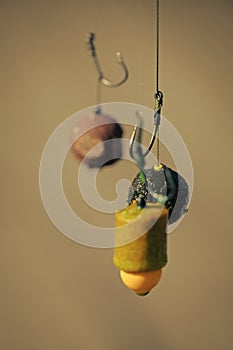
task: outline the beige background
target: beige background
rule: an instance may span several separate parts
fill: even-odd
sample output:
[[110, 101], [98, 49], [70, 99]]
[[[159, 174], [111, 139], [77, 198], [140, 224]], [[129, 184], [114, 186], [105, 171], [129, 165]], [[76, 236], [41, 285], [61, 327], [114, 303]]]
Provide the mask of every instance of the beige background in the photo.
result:
[[[111, 80], [118, 79], [120, 71], [114, 55], [116, 49], [121, 51], [130, 69], [130, 80], [119, 89], [103, 89], [103, 102], [120, 101], [140, 103], [153, 108], [154, 78], [154, 1], [124, 0], [117, 1], [27, 0], [0, 0], [1, 67], [1, 223], [0, 348], [4, 350], [111, 350], [147, 349], [170, 350], [231, 350], [233, 345], [232, 328], [232, 289], [232, 219], [230, 210], [232, 198], [232, 64], [233, 4], [231, 0], [215, 1], [161, 0], [161, 89], [165, 94], [163, 113], [180, 132], [190, 151], [195, 173], [195, 188], [189, 214], [169, 240], [169, 261], [160, 284], [147, 298], [139, 298], [125, 288], [119, 280], [117, 271], [112, 264], [112, 250], [88, 248], [73, 242], [60, 233], [50, 221], [42, 205], [38, 184], [38, 172], [40, 159], [45, 143], [54, 129], [65, 119], [75, 112], [95, 103], [96, 70], [84, 46], [85, 32], [96, 31], [98, 36], [98, 50], [104, 70]], [[77, 165], [72, 156], [68, 156], [64, 172], [64, 185], [71, 202], [78, 204], [79, 197], [74, 190]], [[114, 177], [103, 171], [104, 181], [114, 191]], [[134, 176], [136, 168], [129, 170], [129, 179]], [[138, 81], [144, 85], [144, 96], [140, 91]], [[124, 166], [113, 168], [124, 172]], [[96, 218], [97, 222], [104, 225], [103, 220]]]

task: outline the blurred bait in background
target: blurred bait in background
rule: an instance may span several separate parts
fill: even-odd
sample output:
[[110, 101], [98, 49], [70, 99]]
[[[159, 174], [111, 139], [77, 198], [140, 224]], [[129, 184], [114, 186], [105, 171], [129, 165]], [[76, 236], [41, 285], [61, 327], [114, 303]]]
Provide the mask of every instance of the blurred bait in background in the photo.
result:
[[103, 113], [99, 110], [79, 118], [77, 124], [73, 127], [72, 134], [72, 150], [75, 156], [79, 161], [83, 161], [85, 165], [91, 168], [100, 168], [112, 164], [122, 157], [122, 152], [121, 138], [123, 134], [123, 131], [120, 125], [110, 116]]

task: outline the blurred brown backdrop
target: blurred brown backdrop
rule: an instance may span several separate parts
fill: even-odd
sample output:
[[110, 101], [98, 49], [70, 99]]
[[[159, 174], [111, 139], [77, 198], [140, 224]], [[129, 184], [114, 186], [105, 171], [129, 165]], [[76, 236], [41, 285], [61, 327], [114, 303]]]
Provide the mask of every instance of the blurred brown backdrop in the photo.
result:
[[[179, 131], [189, 148], [195, 172], [195, 186], [190, 212], [174, 234], [169, 236], [169, 261], [160, 284], [146, 299], [137, 297], [123, 286], [112, 263], [112, 250], [88, 248], [73, 242], [61, 234], [50, 221], [42, 205], [38, 184], [38, 172], [40, 159], [45, 143], [54, 129], [65, 119], [78, 110], [95, 104], [96, 70], [85, 48], [84, 39], [86, 32], [93, 31], [97, 32], [99, 57], [106, 73], [113, 80], [118, 78], [119, 70], [114, 56], [116, 49], [121, 51], [130, 69], [130, 80], [119, 89], [103, 89], [103, 102], [120, 101], [140, 103], [153, 108], [154, 78], [154, 1], [128, 0], [111, 1], [35, 0], [0, 0], [1, 68], [1, 224], [0, 347], [4, 350], [77, 350], [123, 350], [149, 348], [164, 350], [231, 350], [233, 345], [232, 330], [233, 313], [232, 246], [232, 224], [230, 215], [232, 191], [232, 66], [233, 2], [228, 0], [218, 1], [213, 0], [195, 1], [175, 0], [161, 1], [161, 89], [165, 94], [163, 113]], [[72, 191], [76, 183], [72, 174], [77, 167], [72, 157], [68, 157], [65, 167], [66, 189], [71, 201], [77, 201]], [[105, 177], [109, 188], [114, 188], [114, 178]], [[138, 82], [144, 85], [144, 98], [140, 92]]]

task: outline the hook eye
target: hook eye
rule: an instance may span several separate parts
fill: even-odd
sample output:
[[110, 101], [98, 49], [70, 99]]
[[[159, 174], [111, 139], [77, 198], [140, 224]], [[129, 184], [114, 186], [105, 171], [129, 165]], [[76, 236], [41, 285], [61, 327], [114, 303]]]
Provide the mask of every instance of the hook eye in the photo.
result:
[[93, 41], [94, 41], [95, 37], [95, 33], [94, 33], [91, 32], [86, 34], [85, 39], [87, 50], [88, 50], [90, 55], [94, 56], [95, 54], [95, 49]]
[[161, 91], [157, 91], [154, 96], [155, 100], [158, 100], [156, 101], [160, 102], [161, 107], [162, 106], [163, 100], [163, 93]]

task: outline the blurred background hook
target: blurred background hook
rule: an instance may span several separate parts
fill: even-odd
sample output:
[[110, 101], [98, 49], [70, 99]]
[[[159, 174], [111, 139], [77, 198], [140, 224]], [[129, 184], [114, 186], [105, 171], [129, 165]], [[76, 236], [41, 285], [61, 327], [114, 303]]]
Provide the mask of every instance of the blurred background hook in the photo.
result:
[[100, 64], [98, 60], [96, 50], [94, 44], [95, 37], [95, 33], [88, 33], [85, 40], [89, 54], [93, 57], [96, 67], [99, 77], [99, 81], [104, 85], [110, 87], [117, 87], [121, 85], [128, 80], [128, 70], [126, 66], [120, 53], [118, 51], [116, 54], [118, 63], [120, 64], [124, 71], [124, 78], [120, 81], [115, 83], [105, 78], [100, 66]]

